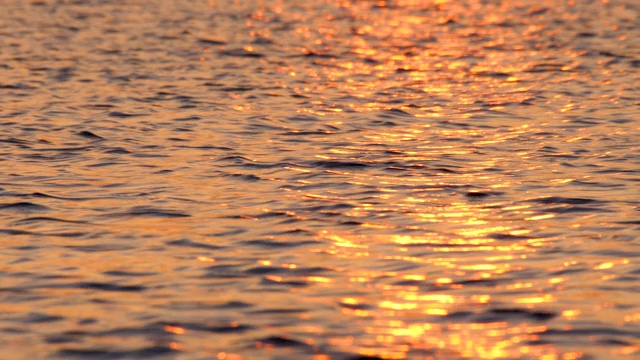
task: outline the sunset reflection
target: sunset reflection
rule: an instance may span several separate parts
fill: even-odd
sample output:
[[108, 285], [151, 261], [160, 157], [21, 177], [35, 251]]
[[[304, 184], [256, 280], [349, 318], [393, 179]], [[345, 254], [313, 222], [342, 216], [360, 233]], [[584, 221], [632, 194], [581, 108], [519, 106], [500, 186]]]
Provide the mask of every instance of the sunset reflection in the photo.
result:
[[[377, 290], [380, 301], [376, 304], [362, 305], [357, 299], [347, 298], [342, 300], [344, 311], [355, 316], [376, 319], [373, 326], [365, 330], [374, 336], [379, 347], [396, 350], [385, 354], [389, 358], [405, 358], [409, 352], [424, 351], [442, 356], [458, 356], [476, 358], [498, 358], [527, 356], [537, 356], [547, 351], [526, 346], [527, 342], [538, 339], [538, 333], [544, 332], [548, 328], [537, 321], [547, 315], [544, 305], [555, 302], [554, 295], [547, 293], [531, 296], [518, 295], [524, 291], [537, 293], [546, 289], [545, 281], [540, 281], [535, 284], [513, 282], [508, 273], [526, 270], [517, 263], [536, 250], [524, 244], [520, 246], [486, 246], [497, 241], [476, 236], [506, 230], [502, 228], [489, 228], [484, 231], [475, 230], [465, 234], [470, 238], [432, 237], [427, 236], [415, 237], [398, 235], [389, 238], [373, 237], [357, 237], [351, 240], [333, 235], [332, 239], [340, 239], [335, 246], [351, 248], [364, 248], [363, 242], [367, 242], [367, 252], [360, 251], [340, 252], [335, 253], [362, 261], [363, 257], [383, 259], [389, 261], [415, 262], [429, 264], [430, 269], [427, 274], [414, 274], [401, 271], [386, 271], [363, 273], [357, 270], [350, 277], [357, 282]], [[406, 254], [432, 247], [440, 255], [436, 258], [411, 257]], [[359, 351], [363, 355], [377, 354], [381, 349], [363, 342]], [[389, 255], [388, 251], [378, 253], [374, 249], [382, 249], [392, 243], [397, 244], [395, 251], [405, 255]], [[509, 321], [497, 321], [501, 314], [520, 315]], [[409, 344], [404, 347], [396, 344]]]

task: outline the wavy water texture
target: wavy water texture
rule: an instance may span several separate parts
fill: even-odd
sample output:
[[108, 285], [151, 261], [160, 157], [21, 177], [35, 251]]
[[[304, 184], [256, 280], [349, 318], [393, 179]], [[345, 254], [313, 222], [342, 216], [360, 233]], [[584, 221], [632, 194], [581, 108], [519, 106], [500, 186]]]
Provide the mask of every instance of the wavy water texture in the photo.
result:
[[632, 359], [640, 353], [640, 70], [640, 7], [635, 0], [535, 1], [425, 0], [215, 1], [6, 0], [0, 13], [0, 304], [1, 359], [309, 359]]

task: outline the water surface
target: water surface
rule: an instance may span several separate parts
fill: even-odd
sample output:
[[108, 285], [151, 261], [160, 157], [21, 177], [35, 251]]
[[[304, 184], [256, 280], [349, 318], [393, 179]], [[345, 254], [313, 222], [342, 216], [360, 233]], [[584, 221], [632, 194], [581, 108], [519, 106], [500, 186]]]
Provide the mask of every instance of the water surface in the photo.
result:
[[557, 2], [553, 1], [398, 0], [394, 1], [110, 1], [4, 1], [0, 16], [0, 326], [2, 359], [378, 359], [632, 359], [640, 352], [640, 34], [638, 2], [631, 0]]

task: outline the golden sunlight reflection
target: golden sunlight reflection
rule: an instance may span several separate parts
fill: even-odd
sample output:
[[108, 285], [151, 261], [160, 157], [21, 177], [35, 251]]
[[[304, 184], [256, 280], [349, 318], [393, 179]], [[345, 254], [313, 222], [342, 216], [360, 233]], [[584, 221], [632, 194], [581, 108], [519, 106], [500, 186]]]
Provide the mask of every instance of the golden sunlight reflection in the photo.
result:
[[[533, 231], [479, 220], [477, 212], [458, 204], [453, 217], [455, 231], [448, 233], [427, 233], [423, 235], [363, 235], [324, 233], [324, 237], [333, 241], [334, 247], [329, 253], [347, 259], [359, 259], [361, 265], [366, 259], [428, 264], [430, 270], [420, 273], [398, 270], [355, 269], [350, 273], [349, 266], [345, 265], [353, 284], [364, 284], [379, 291], [377, 304], [369, 303], [371, 299], [343, 298], [340, 302], [343, 313], [357, 317], [377, 319], [366, 331], [376, 338], [372, 343], [348, 344], [347, 348], [357, 348], [362, 355], [383, 353], [385, 358], [405, 359], [408, 351], [422, 350], [445, 356], [492, 359], [527, 356], [540, 356], [553, 350], [549, 347], [531, 347], [526, 344], [536, 340], [547, 328], [536, 320], [535, 316], [544, 316], [557, 300], [550, 287], [561, 285], [566, 279], [558, 278], [521, 282], [510, 280], [511, 274], [528, 269], [521, 263], [546, 242], [537, 242], [528, 236]], [[424, 257], [408, 255], [419, 249], [429, 249], [439, 256]], [[578, 310], [562, 312], [562, 318], [573, 319], [581, 314]], [[495, 234], [506, 234], [516, 241], [503, 243], [495, 238]], [[500, 313], [522, 314], [521, 318], [500, 320]], [[604, 263], [595, 267], [605, 269], [613, 265]]]
[[[344, 83], [343, 87], [352, 96], [361, 100], [346, 104], [353, 111], [392, 110], [395, 97], [410, 100], [413, 95], [417, 101], [423, 96], [418, 93], [430, 94], [444, 101], [456, 97], [461, 104], [471, 105], [477, 102], [477, 92], [483, 93], [485, 103], [497, 105], [496, 110], [500, 109], [499, 105], [507, 103], [526, 103], [531, 97], [531, 86], [521, 84], [527, 80], [525, 70], [533, 65], [496, 51], [491, 51], [484, 61], [477, 61], [467, 56], [470, 51], [483, 51], [472, 44], [459, 42], [471, 35], [495, 38], [488, 49], [506, 47], [505, 37], [512, 35], [509, 28], [486, 28], [462, 29], [447, 36], [446, 41], [436, 41], [432, 27], [462, 20], [466, 12], [474, 10], [463, 8], [455, 2], [443, 1], [378, 1], [375, 6], [387, 10], [376, 14], [369, 12], [370, 3], [363, 1], [338, 1], [336, 2], [361, 24], [348, 30], [339, 27], [323, 18], [318, 28], [301, 27], [296, 30], [302, 38], [318, 40], [299, 51], [313, 55], [330, 53], [332, 46], [345, 46], [357, 55], [359, 61], [346, 61], [329, 56], [316, 59], [314, 64], [321, 67], [309, 69], [307, 75], [323, 79], [329, 84]], [[425, 17], [406, 10], [423, 11], [431, 6], [450, 14], [434, 23], [425, 23]], [[437, 104], [428, 107], [400, 105], [400, 109], [415, 116], [433, 116]], [[343, 111], [344, 104], [318, 103], [323, 110], [307, 110], [319, 115], [324, 115], [331, 111]], [[500, 18], [500, 13], [488, 11], [482, 25], [503, 24], [511, 19]], [[372, 76], [384, 81], [384, 86], [366, 80]], [[527, 31], [533, 33], [542, 30], [531, 24]], [[353, 36], [338, 36], [346, 31], [350, 31]], [[300, 88], [296, 92], [305, 93], [312, 89]], [[401, 88], [412, 90], [399, 92], [393, 90]], [[463, 31], [474, 31], [470, 35]], [[501, 89], [493, 93], [491, 89]]]

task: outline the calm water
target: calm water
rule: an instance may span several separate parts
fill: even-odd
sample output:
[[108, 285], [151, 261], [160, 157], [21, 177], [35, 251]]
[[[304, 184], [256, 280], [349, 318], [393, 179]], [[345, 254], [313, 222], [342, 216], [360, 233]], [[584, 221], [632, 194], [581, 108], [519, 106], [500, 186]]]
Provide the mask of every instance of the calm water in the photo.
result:
[[432, 359], [632, 359], [640, 354], [640, 6], [636, 0], [589, 1], [369, 0], [212, 1], [3, 0], [0, 23], [0, 359]]

